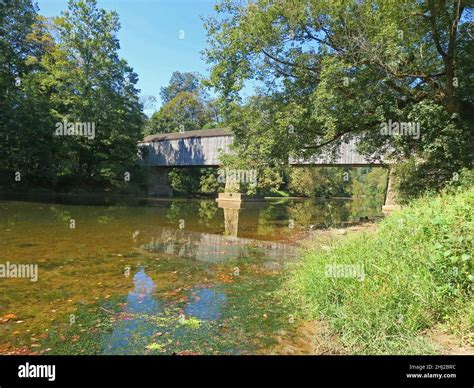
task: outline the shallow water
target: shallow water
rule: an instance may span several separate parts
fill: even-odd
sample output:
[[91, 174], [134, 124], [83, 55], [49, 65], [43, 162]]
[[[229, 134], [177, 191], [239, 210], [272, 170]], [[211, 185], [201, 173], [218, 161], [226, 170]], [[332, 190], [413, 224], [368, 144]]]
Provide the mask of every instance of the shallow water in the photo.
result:
[[287, 200], [247, 203], [242, 206], [220, 207], [214, 200], [176, 200], [149, 203], [145, 206], [85, 206], [9, 201], [0, 201], [0, 265], [38, 265], [38, 281], [26, 278], [0, 277], [0, 353], [83, 354], [241, 354], [263, 352], [271, 346], [275, 332], [291, 331], [291, 309], [274, 291], [278, 290], [284, 270], [298, 259], [297, 245], [308, 231], [356, 222], [363, 218], [380, 216], [380, 203], [366, 200]]

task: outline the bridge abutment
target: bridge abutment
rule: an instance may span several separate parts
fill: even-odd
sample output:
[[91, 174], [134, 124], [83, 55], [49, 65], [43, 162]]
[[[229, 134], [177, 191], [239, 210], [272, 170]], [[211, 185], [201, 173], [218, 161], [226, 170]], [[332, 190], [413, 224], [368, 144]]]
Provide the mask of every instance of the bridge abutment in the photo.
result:
[[173, 191], [169, 183], [168, 174], [170, 168], [162, 167], [150, 167], [150, 171], [148, 181], [148, 191], [149, 195], [154, 196], [173, 196]]
[[384, 214], [388, 214], [393, 211], [399, 210], [402, 208], [398, 201], [394, 183], [394, 176], [393, 171], [389, 166], [387, 176], [387, 184], [385, 196], [384, 205], [382, 206], [382, 210]]

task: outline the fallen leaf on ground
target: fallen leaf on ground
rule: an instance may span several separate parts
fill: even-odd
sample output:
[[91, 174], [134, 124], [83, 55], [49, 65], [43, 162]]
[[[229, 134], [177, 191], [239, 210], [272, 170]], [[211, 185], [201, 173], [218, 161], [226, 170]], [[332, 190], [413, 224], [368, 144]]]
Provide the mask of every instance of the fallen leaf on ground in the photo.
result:
[[7, 314], [0, 318], [0, 323], [5, 323], [11, 320], [12, 319], [16, 318], [16, 315], [11, 313], [9, 314]]

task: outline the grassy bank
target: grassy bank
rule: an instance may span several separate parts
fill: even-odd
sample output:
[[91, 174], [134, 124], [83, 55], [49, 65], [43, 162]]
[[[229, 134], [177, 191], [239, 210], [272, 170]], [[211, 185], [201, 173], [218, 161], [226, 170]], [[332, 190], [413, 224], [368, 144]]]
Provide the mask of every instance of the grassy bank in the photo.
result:
[[435, 353], [440, 350], [424, 334], [427, 329], [443, 325], [459, 336], [467, 337], [471, 331], [474, 317], [472, 297], [473, 281], [473, 268], [472, 245], [474, 230], [473, 218], [474, 187], [461, 189], [435, 197], [427, 197], [417, 200], [400, 212], [393, 214], [382, 221], [377, 231], [338, 238], [327, 250], [310, 249], [305, 253], [302, 263], [291, 273], [288, 285], [293, 302], [300, 306], [303, 320], [320, 319], [328, 322], [330, 329], [338, 339], [338, 347], [351, 354], [408, 354]]

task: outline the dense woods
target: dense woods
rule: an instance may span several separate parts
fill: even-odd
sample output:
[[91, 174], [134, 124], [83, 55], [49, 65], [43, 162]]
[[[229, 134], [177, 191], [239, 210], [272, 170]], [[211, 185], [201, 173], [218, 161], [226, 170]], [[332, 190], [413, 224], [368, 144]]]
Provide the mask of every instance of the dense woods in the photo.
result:
[[127, 189], [129, 182], [139, 182], [140, 174], [136, 163], [137, 157], [136, 143], [142, 138], [142, 127], [145, 119], [136, 89], [137, 75], [118, 52], [120, 46], [117, 36], [120, 25], [117, 14], [98, 8], [95, 0], [69, 2], [68, 10], [56, 18], [47, 19], [38, 14], [37, 8], [30, 0], [13, 0], [0, 7], [0, 80], [1, 84], [0, 101], [0, 168], [2, 172], [1, 186], [17, 190], [34, 187], [62, 190], [78, 188], [102, 191], [114, 188]]

